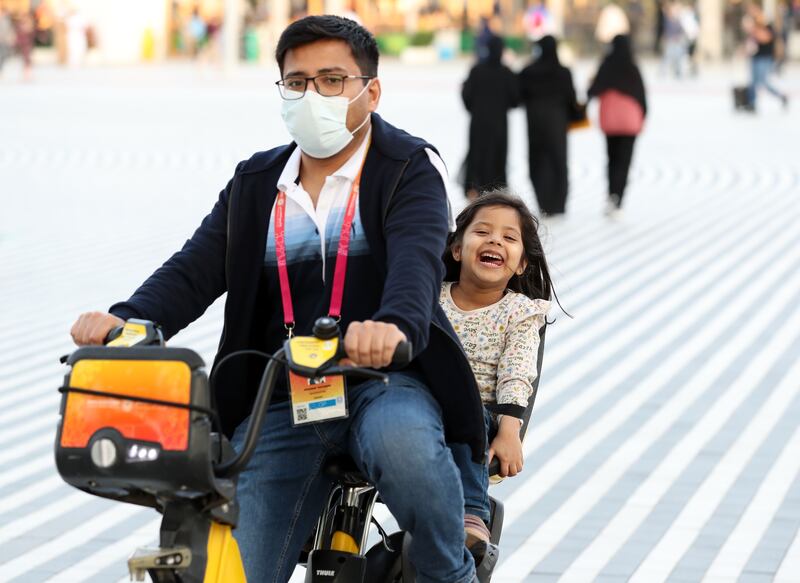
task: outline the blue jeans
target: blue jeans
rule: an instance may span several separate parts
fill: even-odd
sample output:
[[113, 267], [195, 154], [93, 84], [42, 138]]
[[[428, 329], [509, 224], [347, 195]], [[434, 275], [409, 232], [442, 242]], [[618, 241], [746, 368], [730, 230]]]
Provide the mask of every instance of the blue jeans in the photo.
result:
[[758, 86], [764, 86], [770, 93], [784, 100], [784, 95], [770, 82], [769, 77], [774, 67], [774, 58], [767, 56], [762, 57], [753, 57], [751, 61], [751, 83], [748, 89], [749, 104], [755, 106]]
[[[423, 383], [414, 377], [392, 372], [388, 386], [376, 381], [369, 381], [348, 390], [349, 418], [298, 427], [291, 426], [289, 403], [283, 402], [272, 406], [267, 414], [254, 456], [239, 479], [238, 498], [241, 508], [239, 525], [234, 533], [240, 547], [248, 583], [284, 583], [290, 578], [302, 547], [309, 537], [327, 498], [331, 482], [321, 472], [326, 456], [349, 453], [362, 471], [376, 486], [401, 527], [413, 535], [410, 553], [420, 583], [469, 583], [474, 577], [474, 562], [464, 545], [463, 514], [463, 495], [457, 468], [445, 443], [440, 407]], [[241, 448], [246, 428], [246, 422], [237, 428], [232, 441], [235, 448]]]
[[[490, 506], [488, 494], [488, 464], [476, 463], [472, 460], [471, 448], [467, 444], [459, 443], [447, 444], [450, 448], [457, 467], [460, 472], [465, 503], [464, 512], [477, 516], [488, 522], [490, 515]], [[484, 417], [490, 444], [493, 437], [491, 429], [492, 421], [490, 413], [484, 408]]]

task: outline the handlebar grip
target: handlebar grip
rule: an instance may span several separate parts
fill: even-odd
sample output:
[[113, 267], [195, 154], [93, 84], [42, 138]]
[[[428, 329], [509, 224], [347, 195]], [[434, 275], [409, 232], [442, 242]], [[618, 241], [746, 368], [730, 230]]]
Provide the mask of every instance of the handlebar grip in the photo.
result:
[[392, 365], [404, 366], [409, 364], [413, 358], [413, 350], [412, 343], [408, 341], [403, 341], [398, 344], [395, 350], [392, 360]]
[[103, 341], [103, 345], [106, 345], [120, 336], [123, 332], [124, 326], [116, 326], [109, 331]]

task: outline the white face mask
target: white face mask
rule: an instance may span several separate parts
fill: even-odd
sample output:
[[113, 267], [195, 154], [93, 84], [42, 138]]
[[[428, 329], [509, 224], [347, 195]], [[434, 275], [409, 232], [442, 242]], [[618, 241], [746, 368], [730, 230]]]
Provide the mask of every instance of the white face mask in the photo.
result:
[[345, 96], [325, 97], [313, 91], [307, 91], [302, 98], [283, 101], [281, 115], [288, 131], [303, 152], [315, 158], [324, 159], [337, 154], [351, 142], [354, 134], [369, 121], [369, 114], [359, 126], [351, 133], [348, 129], [346, 123], [349, 104], [357, 100], [369, 86], [368, 82], [360, 93], [350, 101]]

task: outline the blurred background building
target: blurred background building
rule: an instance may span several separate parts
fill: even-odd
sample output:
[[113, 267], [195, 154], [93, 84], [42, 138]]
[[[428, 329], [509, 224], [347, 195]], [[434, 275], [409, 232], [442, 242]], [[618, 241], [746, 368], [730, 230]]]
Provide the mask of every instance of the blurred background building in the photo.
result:
[[[542, 0], [0, 0], [0, 5], [15, 14], [31, 11], [36, 21], [35, 58], [69, 64], [98, 62], [115, 64], [190, 58], [230, 64], [240, 61], [270, 61], [276, 38], [289, 22], [306, 14], [331, 13], [357, 18], [377, 35], [383, 55], [398, 55], [412, 62], [448, 59], [473, 50], [483, 18], [511, 49], [521, 53], [530, 50], [530, 24], [538, 9], [546, 11], [548, 31], [562, 37], [569, 50], [578, 55], [597, 54], [600, 42], [595, 36], [599, 14], [611, 0], [548, 0], [542, 8]], [[698, 23], [698, 54], [701, 59], [721, 59], [736, 56], [744, 41], [740, 23], [744, 14], [744, 0], [699, 0], [681, 4], [693, 7]], [[657, 50], [665, 0], [614, 0], [627, 14], [633, 39], [640, 52]], [[800, 58], [800, 0], [763, 0], [766, 16], [785, 32], [789, 58]]]

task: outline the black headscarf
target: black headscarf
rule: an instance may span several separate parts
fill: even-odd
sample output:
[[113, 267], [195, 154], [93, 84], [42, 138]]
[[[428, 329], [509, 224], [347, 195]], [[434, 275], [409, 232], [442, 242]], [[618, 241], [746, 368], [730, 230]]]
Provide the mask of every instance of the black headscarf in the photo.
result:
[[524, 99], [544, 99], [560, 98], [570, 103], [574, 102], [574, 90], [570, 73], [559, 61], [557, 50], [557, 41], [553, 36], [547, 35], [537, 42], [539, 53], [538, 57], [522, 70], [519, 75], [521, 89]]
[[612, 49], [602, 62], [588, 92], [589, 97], [596, 97], [608, 90], [615, 90], [634, 98], [641, 106], [644, 112], [647, 112], [645, 89], [640, 71], [634, 61], [629, 36], [625, 35], [617, 35], [612, 42]]
[[560, 65], [557, 50], [557, 41], [553, 36], [548, 35], [541, 38], [537, 43], [539, 50], [539, 55], [533, 64], [536, 69], [553, 68]]

